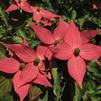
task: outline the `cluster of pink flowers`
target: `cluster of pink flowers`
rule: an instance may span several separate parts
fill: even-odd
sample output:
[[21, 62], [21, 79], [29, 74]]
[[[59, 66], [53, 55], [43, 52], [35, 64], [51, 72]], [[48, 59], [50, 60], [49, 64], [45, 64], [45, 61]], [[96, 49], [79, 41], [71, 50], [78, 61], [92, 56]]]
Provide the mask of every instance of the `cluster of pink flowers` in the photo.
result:
[[11, 12], [16, 10], [19, 9], [19, 8], [28, 13], [31, 13], [32, 14], [32, 18], [37, 24], [40, 23], [41, 23], [45, 26], [51, 26], [55, 19], [55, 18], [59, 18], [61, 17], [51, 12], [49, 12], [49, 11], [42, 8], [38, 6], [33, 6], [29, 4], [27, 0], [21, 0], [21, 2], [18, 1], [20, 0], [15, 0], [15, 4], [11, 4], [6, 10], [2, 10], [5, 12]]
[[88, 43], [92, 38], [96, 36], [97, 32], [98, 31], [92, 30], [85, 30], [80, 32], [77, 28], [72, 20], [71, 20], [69, 24], [64, 21], [61, 18], [57, 26], [53, 33], [46, 29], [42, 27], [38, 26], [34, 24], [30, 24], [32, 28], [37, 36], [52, 52], [54, 57], [55, 57], [61, 60], [68, 60], [67, 66], [68, 70], [69, 73], [71, 77], [75, 79], [80, 87], [82, 88], [82, 83], [86, 70], [86, 65], [85, 61], [89, 61], [91, 60], [98, 59], [101, 55], [101, 47], [90, 43]]
[[[52, 87], [52, 84], [48, 81], [52, 79], [52, 78], [50, 70], [50, 62], [51, 62], [53, 58], [57, 58], [61, 60], [67, 60], [67, 69], [71, 77], [77, 82], [81, 89], [82, 87], [82, 83], [86, 72], [86, 68], [87, 66], [85, 61], [90, 61], [96, 59], [98, 59], [101, 55], [101, 47], [93, 44], [89, 43], [91, 39], [97, 35], [97, 31], [95, 30], [89, 30], [79, 31], [75, 24], [73, 20], [71, 20], [69, 24], [66, 22], [57, 15], [41, 8], [32, 6], [26, 1], [28, 0], [23, 0], [20, 2], [17, 0], [15, 0], [15, 4], [11, 4], [8, 8], [9, 9], [3, 10], [6, 12], [10, 12], [16, 10], [20, 8], [25, 11], [33, 14], [33, 20], [37, 22], [34, 24], [30, 23], [28, 24], [33, 30], [36, 35], [42, 43], [42, 44], [38, 46], [34, 49], [30, 48], [26, 40], [24, 38], [23, 43], [19, 44], [9, 44], [3, 43], [1, 44], [10, 50], [10, 51], [14, 53], [11, 57], [7, 58], [0, 59], [0, 71], [7, 73], [14, 74], [13, 81], [14, 88], [15, 92], [19, 95], [20, 99], [20, 101], [24, 101], [23, 100], [28, 93], [29, 89], [31, 83], [34, 83], [50, 87]], [[51, 25], [55, 19], [55, 18], [59, 18], [58, 23], [53, 33], [49, 30], [41, 26], [36, 25], [39, 23], [41, 23], [45, 25]], [[48, 62], [48, 67], [46, 66], [46, 62]], [[16, 56], [18, 57], [16, 59], [15, 55]]]

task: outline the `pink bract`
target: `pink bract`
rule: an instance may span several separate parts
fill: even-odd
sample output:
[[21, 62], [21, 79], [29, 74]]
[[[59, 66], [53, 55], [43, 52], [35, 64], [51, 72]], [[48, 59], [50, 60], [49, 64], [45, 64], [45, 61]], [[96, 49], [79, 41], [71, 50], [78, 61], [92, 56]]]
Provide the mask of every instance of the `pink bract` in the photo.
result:
[[99, 31], [97, 30], [85, 30], [81, 31], [82, 44], [83, 43], [88, 43], [91, 39], [95, 37]]

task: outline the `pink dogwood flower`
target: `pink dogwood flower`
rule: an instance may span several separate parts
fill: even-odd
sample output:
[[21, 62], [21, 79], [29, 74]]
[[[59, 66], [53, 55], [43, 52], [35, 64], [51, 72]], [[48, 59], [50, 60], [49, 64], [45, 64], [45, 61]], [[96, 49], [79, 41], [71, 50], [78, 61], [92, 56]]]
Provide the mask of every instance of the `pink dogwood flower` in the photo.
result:
[[56, 14], [44, 9], [37, 6], [33, 6], [32, 8], [33, 12], [33, 20], [36, 21], [37, 25], [39, 23], [41, 23], [45, 26], [51, 26], [54, 21], [56, 18], [61, 18], [59, 17], [61, 16], [57, 15]]
[[31, 27], [35, 33], [38, 38], [45, 44], [51, 46], [53, 46], [57, 44], [62, 41], [63, 41], [64, 35], [65, 34], [67, 29], [68, 29], [69, 24], [68, 24], [64, 21], [61, 19], [60, 18], [58, 25], [55, 29], [53, 33], [47, 29], [43, 27], [39, 26], [35, 24], [30, 24]]
[[79, 31], [75, 25], [73, 21], [71, 21], [69, 25], [69, 30], [68, 28], [66, 35], [65, 33], [64, 42], [61, 43], [56, 46], [54, 51], [56, 59], [57, 58], [63, 60], [68, 60], [67, 67], [68, 67], [68, 71], [71, 77], [75, 79], [80, 87], [82, 88], [82, 84], [84, 76], [86, 72], [86, 65], [85, 60], [89, 61], [95, 59], [99, 58], [101, 55], [101, 47], [93, 44], [88, 43], [88, 41], [85, 41], [85, 43], [82, 42], [82, 39]]
[[26, 12], [32, 13], [32, 9], [30, 5], [27, 1], [28, 0], [21, 0], [21, 2], [18, 1], [20, 0], [15, 0], [15, 4], [11, 4], [6, 10], [3, 11], [6, 12], [11, 12], [16, 10], [20, 8]]
[[46, 86], [52, 87], [52, 86], [48, 80], [48, 77], [51, 78], [51, 76], [49, 72], [49, 71], [46, 70], [45, 65], [43, 61], [45, 60], [45, 57], [44, 56], [46, 52], [46, 48], [42, 47], [43, 46], [38, 46], [35, 54], [35, 51], [33, 49], [29, 48], [29, 47], [26, 43], [25, 45], [23, 44], [4, 44], [4, 46], [5, 46], [11, 50], [21, 59], [22, 63], [21, 63], [16, 60], [12, 58], [2, 59], [0, 59], [0, 71], [7, 73], [15, 73], [14, 77], [13, 78], [13, 83], [15, 92], [19, 95], [20, 99], [20, 101], [24, 101], [23, 100], [28, 93], [30, 85], [32, 82], [38, 84]]

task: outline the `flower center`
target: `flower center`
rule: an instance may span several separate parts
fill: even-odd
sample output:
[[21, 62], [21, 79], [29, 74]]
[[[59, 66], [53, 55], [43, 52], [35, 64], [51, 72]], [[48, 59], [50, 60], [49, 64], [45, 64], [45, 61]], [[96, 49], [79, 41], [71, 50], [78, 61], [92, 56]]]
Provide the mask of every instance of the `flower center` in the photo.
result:
[[25, 64], [23, 63], [21, 63], [20, 66], [20, 70], [23, 70], [25, 68]]
[[54, 45], [56, 45], [60, 42], [57, 40], [56, 40], [54, 41]]
[[79, 55], [80, 51], [80, 49], [79, 48], [75, 48], [74, 51], [74, 56], [78, 57], [77, 56]]
[[34, 62], [34, 65], [38, 65], [40, 63], [40, 59], [37, 57]]

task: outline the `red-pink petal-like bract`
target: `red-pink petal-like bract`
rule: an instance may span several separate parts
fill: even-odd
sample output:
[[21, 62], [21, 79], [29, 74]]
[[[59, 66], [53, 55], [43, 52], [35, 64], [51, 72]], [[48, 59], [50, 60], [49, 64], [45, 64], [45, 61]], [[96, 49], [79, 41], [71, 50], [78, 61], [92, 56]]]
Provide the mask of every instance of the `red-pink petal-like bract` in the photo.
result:
[[73, 55], [73, 49], [67, 44], [63, 42], [59, 43], [54, 49], [53, 52], [56, 58], [58, 58], [62, 60], [66, 60], [72, 57]]
[[46, 47], [45, 57], [50, 61], [51, 60], [53, 55], [52, 51], [48, 48]]
[[86, 72], [86, 66], [85, 62], [82, 58], [78, 57], [71, 57], [73, 58], [69, 59], [68, 64], [68, 71], [71, 77], [75, 79], [80, 87], [81, 89], [82, 87], [82, 83], [84, 76]]
[[20, 99], [20, 101], [23, 101], [26, 96], [28, 93], [30, 85], [29, 83], [22, 86], [21, 87], [20, 81], [21, 83], [20, 72], [20, 71], [16, 73], [13, 79], [13, 83], [15, 92], [19, 95]]
[[99, 46], [87, 43], [87, 44], [82, 45], [80, 48], [80, 56], [86, 60], [93, 60], [99, 58], [101, 55], [101, 47]]
[[36, 50], [37, 57], [41, 59], [39, 60], [45, 60], [46, 57], [48, 60], [51, 60], [53, 54], [52, 53], [49, 49], [48, 47], [39, 45]]
[[52, 87], [52, 86], [49, 81], [47, 77], [44, 75], [40, 73], [39, 73], [38, 77], [34, 80], [33, 79], [33, 83], [39, 84], [45, 86]]
[[37, 24], [40, 23], [41, 19], [42, 19], [42, 15], [38, 12], [37, 11], [33, 13], [33, 17], [32, 17], [34, 21], [36, 21]]
[[40, 26], [34, 24], [30, 24], [31, 28], [33, 29], [35, 33], [42, 42], [46, 44], [50, 44], [54, 43], [54, 39], [51, 32], [47, 29]]
[[52, 20], [50, 21], [55, 21], [53, 20], [57, 17], [59, 17], [59, 16], [47, 10], [41, 9], [40, 12], [42, 16], [42, 17]]
[[0, 71], [7, 73], [16, 73], [19, 69], [20, 63], [16, 60], [12, 58], [2, 58], [4, 59], [0, 59]]
[[9, 12], [14, 11], [18, 9], [18, 6], [15, 4], [11, 4], [6, 10], [2, 10], [5, 12]]
[[98, 31], [96, 30], [84, 30], [82, 31], [81, 32], [81, 36], [83, 45], [85, 43], [87, 43], [93, 38], [97, 35]]
[[34, 61], [35, 57], [36, 57], [35, 54], [34, 50], [30, 48], [29, 47], [22, 44], [3, 44], [3, 45], [14, 52], [22, 61], [26, 62], [30, 62]]
[[57, 26], [54, 31], [53, 35], [55, 40], [61, 40], [65, 37], [63, 36], [68, 33], [69, 24], [64, 21], [65, 20], [60, 19]]
[[45, 60], [46, 47], [39, 45], [36, 50], [37, 57], [41, 59], [39, 60]]
[[26, 12], [31, 13], [33, 12], [32, 7], [27, 1], [28, 0], [22, 0], [22, 1], [19, 5], [22, 10]]
[[19, 74], [20, 78], [20, 84], [23, 85], [29, 83], [34, 79], [37, 78], [39, 71], [38, 67], [33, 65], [33, 63], [30, 63], [26, 64], [26, 65], [24, 69], [20, 71], [20, 76]]
[[69, 25], [68, 33], [66, 35], [65, 33], [64, 41], [74, 49], [76, 48], [80, 48], [79, 47], [81, 44], [81, 38], [80, 33], [78, 29], [74, 23], [73, 20], [72, 20]]

